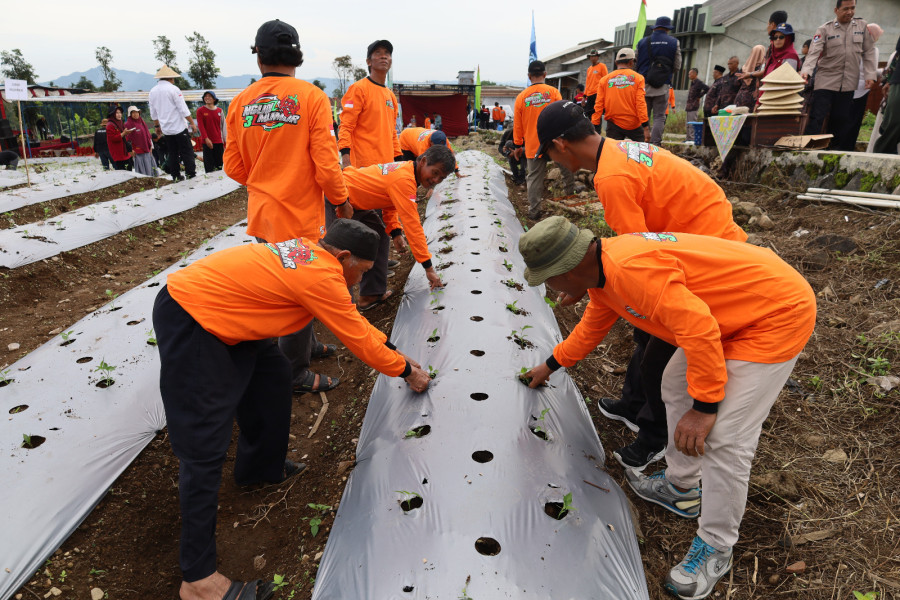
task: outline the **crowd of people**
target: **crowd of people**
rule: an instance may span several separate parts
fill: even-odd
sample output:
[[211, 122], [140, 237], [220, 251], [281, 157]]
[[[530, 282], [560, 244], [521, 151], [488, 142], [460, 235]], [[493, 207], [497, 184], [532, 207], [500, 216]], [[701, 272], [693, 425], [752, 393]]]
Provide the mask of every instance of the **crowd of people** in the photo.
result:
[[[724, 67], [718, 64], [712, 69], [713, 81], [708, 85], [700, 79], [696, 67], [689, 70], [686, 141], [694, 140], [693, 122], [699, 121], [701, 105], [703, 117], [759, 110], [762, 94], [760, 81], [784, 65], [797, 72], [805, 82], [801, 114], [807, 117], [804, 135], [832, 134], [831, 148], [854, 152], [864, 118], [870, 91], [880, 85], [884, 96], [867, 151], [896, 154], [900, 133], [900, 118], [897, 95], [889, 95], [890, 85], [897, 76], [897, 51], [888, 59], [886, 68], [880, 72], [878, 51], [875, 44], [884, 32], [880, 26], [855, 16], [856, 0], [836, 0], [833, 19], [819, 27], [813, 36], [796, 49], [796, 34], [785, 11], [774, 11], [767, 22], [768, 44], [754, 45], [742, 65], [738, 56], [731, 56]], [[583, 91], [576, 92], [576, 99], [599, 128], [605, 119], [608, 137], [661, 143], [665, 124], [667, 93], [671, 93], [672, 77], [681, 67], [681, 48], [678, 40], [669, 34], [673, 27], [670, 17], [660, 17], [655, 22], [651, 34], [639, 41], [636, 53], [627, 48], [620, 49], [614, 60], [614, 72], [606, 74], [606, 67], [597, 62], [596, 51], [592, 51]]]

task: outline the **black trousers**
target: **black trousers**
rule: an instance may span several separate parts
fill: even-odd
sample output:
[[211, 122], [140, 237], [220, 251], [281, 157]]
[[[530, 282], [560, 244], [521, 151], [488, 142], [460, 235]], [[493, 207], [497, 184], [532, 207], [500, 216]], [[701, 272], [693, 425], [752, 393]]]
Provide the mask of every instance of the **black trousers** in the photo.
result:
[[851, 140], [852, 120], [851, 112], [853, 91], [843, 92], [828, 90], [814, 90], [812, 98], [812, 107], [804, 135], [814, 135], [822, 133], [822, 129], [827, 118], [827, 132], [834, 136], [829, 147], [835, 149], [850, 151], [855, 150], [855, 138]]
[[622, 400], [626, 402], [639, 427], [638, 439], [647, 447], [660, 449], [666, 446], [668, 439], [666, 409], [661, 397], [661, 382], [664, 370], [677, 348], [635, 327], [633, 334], [635, 348], [626, 372], [622, 395]]
[[377, 233], [380, 238], [378, 252], [372, 268], [363, 274], [359, 289], [360, 296], [380, 296], [387, 292], [387, 279], [388, 269], [387, 265], [390, 249], [390, 238], [385, 231], [381, 210], [358, 210], [354, 212], [353, 219], [362, 223]]
[[234, 468], [234, 479], [240, 484], [279, 481], [282, 477], [287, 450], [292, 401], [289, 363], [272, 339], [226, 344], [202, 328], [169, 294], [163, 286], [154, 303], [153, 322], [157, 337], [161, 366], [160, 389], [167, 420], [169, 437], [174, 453], [180, 461], [179, 492], [182, 524], [180, 546], [180, 563], [184, 580], [190, 582], [205, 578], [216, 571], [215, 531], [219, 489], [227, 450], [232, 438], [233, 421], [236, 417], [240, 430]]
[[217, 171], [223, 169], [223, 164], [224, 144], [220, 143], [214, 143], [212, 148], [208, 148], [204, 143], [202, 152], [203, 158], [204, 169], [206, 173]]
[[586, 117], [590, 118], [595, 111], [594, 109], [597, 95], [594, 94], [589, 96], [585, 96], [583, 107], [584, 112]]
[[413, 161], [416, 159], [416, 155], [411, 151], [409, 150], [402, 150], [402, 156], [404, 161]]
[[[633, 141], [644, 142], [644, 133], [643, 128], [639, 127], [631, 130], [624, 129], [616, 125], [613, 121], [607, 120], [607, 124], [606, 137], [617, 140], [622, 140], [629, 139]], [[598, 125], [594, 128], [599, 132]]]
[[526, 182], [527, 164], [527, 159], [524, 153], [518, 161], [511, 154], [508, 158], [510, 168], [515, 183], [521, 184]]
[[176, 180], [181, 177], [181, 172], [180, 163], [183, 162], [185, 167], [185, 172], [188, 178], [193, 178], [196, 174], [196, 162], [189, 132], [187, 129], [177, 134], [164, 136], [166, 143], [166, 147], [168, 154], [168, 160], [165, 171], [172, 176]]

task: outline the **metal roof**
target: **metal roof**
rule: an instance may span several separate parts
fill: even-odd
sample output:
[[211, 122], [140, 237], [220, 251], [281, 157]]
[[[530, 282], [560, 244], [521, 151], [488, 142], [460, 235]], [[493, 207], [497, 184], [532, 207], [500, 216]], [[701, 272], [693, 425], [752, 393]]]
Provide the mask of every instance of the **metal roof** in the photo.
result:
[[565, 77], [573, 76], [577, 76], [581, 71], [566, 71], [547, 75], [545, 79], [559, 79]]
[[575, 52], [595, 46], [608, 46], [612, 43], [602, 38], [597, 39], [580, 43], [577, 45], [551, 55], [540, 57], [541, 61], [546, 62], [567, 54]]
[[[149, 91], [124, 91], [122, 92], [100, 92], [61, 96], [51, 96], [33, 99], [43, 102], [113, 103], [127, 104], [132, 103], [148, 103]], [[244, 88], [225, 88], [227, 89], [203, 90], [181, 90], [185, 101], [202, 102], [202, 95], [208, 91], [213, 91], [219, 100], [228, 101], [232, 100], [238, 93], [242, 92]]]
[[764, 6], [773, 0], [707, 0], [703, 6], [711, 6], [712, 10], [711, 25], [724, 25], [729, 26], [746, 14]]
[[[585, 54], [566, 61], [564, 61], [560, 64], [565, 65], [569, 65], [577, 63], [582, 61], [588, 58], [588, 54]], [[601, 55], [612, 49], [612, 47], [608, 47], [603, 49], [598, 49], [598, 54]]]

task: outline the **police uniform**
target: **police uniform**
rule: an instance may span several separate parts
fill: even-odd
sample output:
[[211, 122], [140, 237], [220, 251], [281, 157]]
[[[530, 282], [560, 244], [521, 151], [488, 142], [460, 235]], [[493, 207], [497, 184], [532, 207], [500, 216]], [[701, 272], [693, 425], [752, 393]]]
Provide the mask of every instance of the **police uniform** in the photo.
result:
[[876, 80], [875, 49], [874, 39], [867, 33], [867, 22], [860, 18], [853, 18], [848, 24], [842, 24], [835, 19], [819, 27], [815, 34], [808, 54], [801, 71], [801, 75], [811, 76], [815, 71], [815, 80], [810, 118], [804, 133], [808, 135], [821, 133], [824, 120], [828, 118], [828, 132], [834, 135], [832, 147], [851, 152], [855, 147], [855, 139], [849, 139], [852, 125], [848, 117], [853, 94], [859, 83], [861, 57], [865, 80]]

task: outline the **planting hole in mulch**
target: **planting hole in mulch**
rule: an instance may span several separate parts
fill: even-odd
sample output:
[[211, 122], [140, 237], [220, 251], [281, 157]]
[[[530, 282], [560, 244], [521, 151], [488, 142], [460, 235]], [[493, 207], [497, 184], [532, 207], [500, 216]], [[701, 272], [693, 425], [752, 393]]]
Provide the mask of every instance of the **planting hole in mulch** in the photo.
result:
[[564, 504], [561, 502], [547, 502], [544, 506], [544, 512], [549, 516], [557, 520], [562, 520], [567, 515], [569, 511], [564, 509]]
[[0, 380], [0, 387], [5, 387], [10, 384], [14, 382], [14, 379], [10, 378], [5, 378], [7, 379]]
[[485, 352], [486, 351], [480, 350], [471, 350], [470, 353], [474, 356], [479, 357], [484, 356]]
[[28, 405], [22, 404], [24, 405], [19, 405], [11, 408], [8, 412], [10, 413], [8, 414], [17, 414], [24, 411], [28, 409], [29, 407]]
[[409, 430], [404, 434], [404, 438], [419, 438], [423, 437], [427, 435], [431, 432], [431, 425], [422, 425], [421, 426], [415, 427]]
[[548, 433], [539, 426], [537, 425], [531, 425], [529, 428], [532, 433], [537, 437], [543, 440], [548, 441], [550, 440]]
[[28, 437], [30, 438], [22, 441], [21, 448], [31, 449], [36, 448], [41, 445], [46, 441], [46, 438], [42, 436], [33, 435]]
[[109, 312], [112, 312], [120, 310], [123, 307], [114, 307], [110, 309]]
[[75, 338], [72, 338], [60, 343], [60, 346], [66, 346], [71, 344], [75, 342], [76, 341]]
[[90, 356], [86, 356], [80, 358], [76, 360], [76, 363], [81, 364], [83, 364], [91, 361], [94, 359]]
[[472, 457], [475, 462], [482, 463], [486, 463], [492, 461], [494, 457], [490, 451], [483, 450], [481, 451], [477, 451], [472, 454]]
[[103, 389], [107, 388], [112, 386], [115, 382], [113, 379], [109, 379], [103, 378], [105, 379], [102, 379], [96, 383], [96, 387]]
[[412, 593], [410, 592], [414, 591], [414, 586], [407, 585], [402, 588], [403, 592], [408, 593]]
[[476, 238], [474, 237], [469, 239], [472, 241], [479, 241], [480, 239], [481, 238]]
[[451, 253], [453, 249], [452, 246], [443, 246], [438, 252], [441, 254], [446, 254]]
[[476, 225], [472, 226], [469, 227], [473, 229], [475, 228], [478, 228], [478, 226]]
[[508, 252], [508, 250], [505, 246], [501, 246], [497, 248], [499, 249], [499, 251], [504, 253]]
[[444, 310], [445, 308], [444, 306], [440, 305], [432, 308], [433, 311], [437, 311]]
[[430, 343], [435, 343], [440, 340], [440, 336], [436, 335], [432, 335], [427, 338], [427, 341]]
[[520, 337], [507, 336], [509, 337], [506, 339], [510, 339], [516, 343], [520, 348], [525, 349], [534, 348], [534, 344], [530, 340]]
[[489, 396], [485, 393], [473, 393], [469, 395], [471, 399], [478, 401], [482, 401], [486, 400]]
[[482, 291], [478, 290], [472, 290], [471, 293], [475, 295], [478, 295], [482, 293]]
[[212, 251], [215, 249], [212, 247], [209, 247], [205, 248], [205, 251]]
[[471, 272], [481, 272], [481, 269], [477, 268], [473, 269], [471, 269]]
[[458, 236], [456, 235], [459, 235], [453, 232], [448, 232], [439, 237], [439, 241], [449, 241]]
[[143, 318], [139, 320], [133, 320], [126, 323], [129, 326], [131, 326], [139, 324], [145, 321], [144, 320]]
[[400, 506], [404, 512], [408, 512], [419, 508], [423, 506], [424, 502], [423, 498], [419, 495], [415, 495], [407, 499], [400, 501]]
[[451, 262], [444, 263], [438, 266], [437, 269], [438, 270], [442, 271], [449, 267], [454, 265], [455, 264], [453, 261], [449, 261]]
[[487, 556], [495, 556], [499, 554], [501, 550], [501, 546], [495, 539], [488, 537], [479, 537], [475, 543], [475, 548], [478, 553]]
[[147, 345], [156, 346], [157, 346], [157, 342], [154, 337], [153, 339], [149, 339], [146, 341]]
[[476, 252], [471, 252], [472, 255], [480, 255], [480, 252], [474, 251]]
[[160, 285], [160, 283], [159, 282], [156, 282], [148, 284], [148, 287], [156, 287]]
[[523, 291], [524, 285], [512, 279], [502, 280], [502, 283], [509, 288], [515, 289], [518, 291]]
[[474, 316], [470, 317], [470, 320], [477, 322], [483, 321], [483, 317], [475, 315], [477, 316]]

